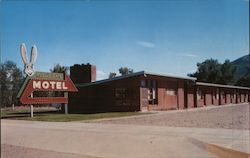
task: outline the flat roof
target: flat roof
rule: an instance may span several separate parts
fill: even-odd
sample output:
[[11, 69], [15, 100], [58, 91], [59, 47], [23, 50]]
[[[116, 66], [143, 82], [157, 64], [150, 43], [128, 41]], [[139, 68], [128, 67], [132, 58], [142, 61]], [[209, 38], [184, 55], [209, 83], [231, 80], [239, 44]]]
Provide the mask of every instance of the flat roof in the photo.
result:
[[196, 85], [207, 86], [214, 87], [229, 88], [244, 89], [245, 89], [249, 90], [250, 88], [248, 87], [235, 86], [229, 85], [216, 84], [212, 83], [198, 82], [196, 82]]
[[100, 84], [104, 83], [118, 80], [132, 77], [143, 75], [145, 76], [148, 75], [164, 77], [166, 77], [180, 79], [191, 80], [195, 81], [197, 79], [193, 77], [188, 77], [187, 75], [187, 77], [171, 75], [156, 73], [149, 72], [143, 71], [141, 71], [139, 72], [132, 73], [127, 75], [119, 76], [113, 78], [101, 80], [89, 83], [84, 83], [74, 84], [78, 87], [84, 87], [94, 85]]

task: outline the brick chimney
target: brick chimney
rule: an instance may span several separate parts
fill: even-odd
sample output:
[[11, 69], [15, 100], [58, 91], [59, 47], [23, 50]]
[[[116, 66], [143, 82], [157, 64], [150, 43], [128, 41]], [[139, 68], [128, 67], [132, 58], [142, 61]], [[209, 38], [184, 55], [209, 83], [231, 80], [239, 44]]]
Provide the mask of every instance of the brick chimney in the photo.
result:
[[96, 80], [96, 66], [94, 65], [92, 65], [88, 63], [88, 64], [84, 65], [86, 64], [80, 64], [82, 65], [76, 64], [70, 67], [70, 77], [72, 81], [76, 84], [79, 83], [86, 83], [95, 82]]

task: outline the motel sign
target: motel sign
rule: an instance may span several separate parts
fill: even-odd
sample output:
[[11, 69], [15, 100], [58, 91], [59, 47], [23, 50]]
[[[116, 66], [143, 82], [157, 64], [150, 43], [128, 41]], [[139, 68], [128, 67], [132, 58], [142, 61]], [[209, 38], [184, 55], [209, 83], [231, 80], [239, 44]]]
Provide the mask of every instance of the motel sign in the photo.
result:
[[33, 89], [42, 89], [46, 90], [50, 89], [55, 90], [68, 90], [68, 88], [65, 83], [66, 82], [60, 81], [38, 81], [40, 80], [36, 81], [34, 79], [33, 84]]
[[[17, 98], [19, 98], [21, 103], [24, 104], [30, 105], [31, 117], [33, 117], [33, 104], [47, 104], [60, 103], [64, 103], [65, 107], [65, 114], [69, 113], [68, 112], [67, 110], [68, 108], [68, 92], [76, 92], [78, 91], [76, 87], [74, 85], [72, 81], [66, 73], [56, 73], [40, 72], [36, 72], [34, 69], [33, 64], [35, 63], [37, 56], [37, 49], [35, 45], [31, 48], [30, 60], [28, 59], [27, 54], [26, 47], [24, 43], [22, 43], [20, 49], [21, 57], [24, 64], [24, 71], [27, 76], [26, 76], [25, 80], [20, 89], [17, 95]], [[49, 92], [59, 91], [64, 92], [64, 96], [60, 97], [54, 97], [50, 96], [46, 97], [34, 97], [34, 92], [36, 91], [51, 91]]]
[[55, 73], [39, 72], [35, 72], [33, 76], [27, 76], [17, 96], [22, 104], [42, 104], [63, 103], [68, 103], [68, 98], [66, 97], [31, 97], [31, 94], [36, 91], [55, 91], [72, 92], [76, 92], [77, 90], [73, 83], [66, 73]]

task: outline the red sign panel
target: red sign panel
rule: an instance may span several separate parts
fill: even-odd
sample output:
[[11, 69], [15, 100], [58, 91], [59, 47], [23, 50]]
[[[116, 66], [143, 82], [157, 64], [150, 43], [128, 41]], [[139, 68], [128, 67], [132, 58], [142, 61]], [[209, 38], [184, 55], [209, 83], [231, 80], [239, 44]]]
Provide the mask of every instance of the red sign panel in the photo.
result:
[[72, 92], [76, 92], [78, 91], [69, 77], [65, 74], [64, 75], [64, 80], [51, 80], [35, 78], [34, 79], [30, 78], [20, 98], [21, 103], [24, 104], [42, 104], [61, 103], [68, 103], [68, 98], [64, 97], [30, 97], [31, 93], [35, 91], [57, 91]]

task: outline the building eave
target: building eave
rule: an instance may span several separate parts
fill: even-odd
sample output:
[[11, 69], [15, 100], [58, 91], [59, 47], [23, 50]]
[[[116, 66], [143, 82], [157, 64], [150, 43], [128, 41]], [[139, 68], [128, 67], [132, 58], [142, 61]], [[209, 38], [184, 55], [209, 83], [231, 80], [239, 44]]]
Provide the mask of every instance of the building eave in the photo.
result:
[[198, 86], [202, 86], [215, 87], [224, 88], [228, 88], [239, 89], [250, 90], [250, 88], [248, 87], [235, 86], [229, 85], [216, 84], [212, 83], [198, 82], [196, 82], [197, 87]]
[[148, 75], [158, 76], [165, 77], [173, 78], [178, 79], [190, 80], [194, 81], [197, 79], [193, 77], [187, 77], [174, 75], [164, 74], [159, 73], [147, 72], [144, 71], [145, 74]]
[[126, 75], [114, 77], [115, 78], [106, 79], [102, 80], [89, 83], [86, 83], [74, 84], [78, 87], [85, 87], [94, 85], [101, 84], [113, 81], [124, 79], [128, 78], [142, 75], [146, 77], [148, 75], [164, 77], [166, 77], [178, 79], [190, 80], [195, 81], [196, 79], [197, 78], [189, 77], [178, 76], [172, 75], [164, 74], [148, 72], [142, 71], [140, 71], [138, 72]]
[[139, 71], [141, 72], [138, 72], [126, 75], [120, 76], [119, 76], [112, 78], [101, 80], [89, 83], [86, 83], [74, 84], [78, 87], [85, 87], [95, 85], [109, 82], [123, 79], [137, 76], [144, 75], [144, 71]]

